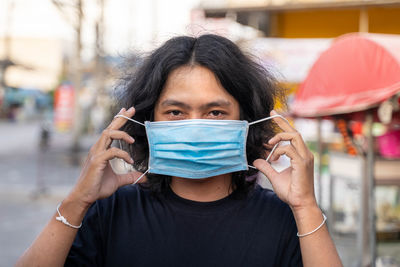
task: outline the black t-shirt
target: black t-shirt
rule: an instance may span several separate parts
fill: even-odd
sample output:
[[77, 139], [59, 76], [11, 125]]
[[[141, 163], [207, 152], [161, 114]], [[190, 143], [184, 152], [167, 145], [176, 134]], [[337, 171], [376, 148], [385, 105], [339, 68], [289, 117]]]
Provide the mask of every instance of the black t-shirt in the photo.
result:
[[290, 208], [275, 195], [272, 191], [256, 186], [245, 199], [236, 199], [231, 196], [212, 202], [199, 202], [183, 199], [170, 190], [165, 194], [154, 197], [150, 191], [139, 186], [129, 185], [121, 188], [109, 198], [97, 201], [91, 206], [84, 219], [69, 253], [65, 266], [208, 266], [302, 266], [300, 249], [295, 222]]

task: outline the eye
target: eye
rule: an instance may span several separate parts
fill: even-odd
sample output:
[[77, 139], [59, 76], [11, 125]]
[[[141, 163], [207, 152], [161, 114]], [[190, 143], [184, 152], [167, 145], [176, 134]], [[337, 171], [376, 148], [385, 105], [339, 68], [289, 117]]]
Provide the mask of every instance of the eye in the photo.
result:
[[210, 116], [215, 117], [220, 117], [224, 115], [225, 113], [221, 111], [217, 110], [212, 110], [209, 114]]
[[169, 114], [173, 116], [178, 116], [182, 115], [182, 112], [178, 110], [170, 110], [172, 111], [168, 111], [168, 115]]
[[169, 120], [180, 120], [185, 119], [186, 115], [186, 112], [184, 110], [176, 109], [169, 109], [164, 112], [163, 113], [166, 119]]

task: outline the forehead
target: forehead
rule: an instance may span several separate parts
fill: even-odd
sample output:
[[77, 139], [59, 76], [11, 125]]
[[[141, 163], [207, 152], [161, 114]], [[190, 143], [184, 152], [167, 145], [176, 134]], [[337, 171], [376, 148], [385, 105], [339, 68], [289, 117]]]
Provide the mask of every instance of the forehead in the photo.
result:
[[178, 68], [170, 73], [160, 96], [160, 100], [173, 97], [174, 98], [180, 98], [183, 100], [192, 100], [196, 101], [205, 100], [212, 100], [215, 98], [223, 98], [231, 101], [235, 101], [233, 97], [223, 87], [215, 76], [213, 72], [206, 68], [201, 66], [184, 66], [179, 68]]

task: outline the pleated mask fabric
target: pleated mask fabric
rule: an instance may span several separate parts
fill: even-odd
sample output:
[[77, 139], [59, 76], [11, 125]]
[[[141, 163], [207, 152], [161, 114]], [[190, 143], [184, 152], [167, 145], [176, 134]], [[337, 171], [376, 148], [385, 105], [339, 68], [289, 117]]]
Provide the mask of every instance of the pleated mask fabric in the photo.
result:
[[[248, 164], [246, 154], [246, 144], [249, 126], [277, 117], [287, 120], [282, 115], [275, 115], [258, 120], [250, 123], [243, 120], [215, 120], [199, 119], [168, 121], [147, 121], [143, 123], [122, 115], [117, 115], [114, 117], [122, 117], [145, 127], [149, 146], [149, 163], [147, 171], [141, 175], [135, 183], [139, 181], [145, 174], [150, 173], [193, 179], [199, 179], [206, 178], [223, 174], [246, 170], [249, 168], [257, 169], [253, 166]], [[273, 147], [266, 160], [267, 162], [279, 143]]]
[[246, 154], [246, 142], [248, 130], [248, 125], [247, 121], [232, 120], [216, 120], [194, 119], [191, 120], [145, 122], [146, 131], [149, 144], [149, 172], [154, 173], [172, 176], [197, 179], [209, 177], [248, 169]]

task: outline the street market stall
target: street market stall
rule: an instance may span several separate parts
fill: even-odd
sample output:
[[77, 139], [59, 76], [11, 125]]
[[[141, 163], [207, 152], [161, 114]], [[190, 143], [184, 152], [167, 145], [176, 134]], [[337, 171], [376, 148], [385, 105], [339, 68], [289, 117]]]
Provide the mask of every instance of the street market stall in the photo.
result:
[[[352, 180], [359, 190], [358, 209], [356, 213], [359, 226], [356, 230], [358, 259], [357, 266], [375, 266], [376, 250], [376, 230], [375, 191], [376, 185], [383, 184], [400, 186], [400, 117], [399, 108], [400, 86], [400, 36], [392, 35], [361, 33], [352, 33], [341, 36], [334, 40], [329, 48], [321, 54], [312, 67], [296, 93], [291, 112], [298, 117], [315, 118], [319, 121], [324, 118], [333, 119], [337, 124], [337, 128], [342, 133], [347, 153], [334, 153], [330, 155], [330, 193], [329, 224], [331, 232], [340, 229], [335, 229], [333, 200], [335, 187], [335, 181], [339, 181], [341, 176]], [[384, 233], [389, 232], [400, 233], [400, 215], [398, 222], [394, 218], [389, 228], [387, 224], [379, 228]], [[320, 143], [319, 148], [320, 154], [322, 149]], [[397, 202], [399, 197], [397, 192]]]

